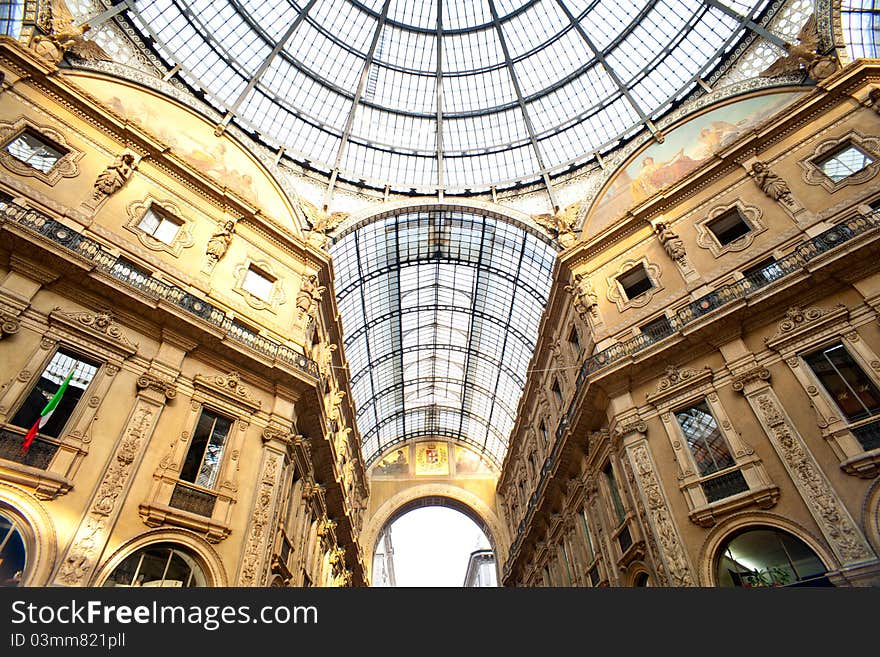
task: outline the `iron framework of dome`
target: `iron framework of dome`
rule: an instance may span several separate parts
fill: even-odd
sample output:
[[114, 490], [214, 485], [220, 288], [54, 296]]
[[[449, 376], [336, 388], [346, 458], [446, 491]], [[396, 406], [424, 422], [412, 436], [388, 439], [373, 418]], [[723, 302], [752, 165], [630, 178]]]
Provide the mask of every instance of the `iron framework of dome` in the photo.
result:
[[540, 233], [494, 216], [465, 210], [413, 209], [379, 218], [344, 231], [332, 245], [338, 305], [345, 333], [344, 343], [364, 460], [368, 466], [390, 446], [420, 437], [447, 437], [469, 446], [501, 466], [536, 342], [540, 319], [547, 300], [557, 250]]
[[695, 88], [775, 6], [768, 0], [429, 0], [278, 0], [134, 0], [124, 14], [174, 71], [225, 114], [224, 123], [235, 122], [284, 154], [328, 176], [328, 197], [337, 179], [374, 187], [427, 193], [498, 189], [542, 180], [552, 190], [550, 177], [591, 160], [647, 127]]

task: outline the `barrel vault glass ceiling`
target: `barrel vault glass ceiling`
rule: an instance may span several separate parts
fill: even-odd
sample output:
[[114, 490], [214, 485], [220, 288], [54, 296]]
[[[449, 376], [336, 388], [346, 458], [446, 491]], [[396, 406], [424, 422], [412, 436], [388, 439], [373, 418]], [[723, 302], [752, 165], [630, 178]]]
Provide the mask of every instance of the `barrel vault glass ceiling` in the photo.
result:
[[491, 216], [460, 210], [423, 209], [387, 216], [344, 231], [331, 246], [336, 278], [335, 286], [344, 332], [344, 343], [365, 463], [369, 466], [380, 454], [393, 445], [422, 436], [446, 437], [468, 445], [499, 466], [503, 461], [536, 339], [538, 326], [547, 299], [556, 249], [538, 232]]
[[125, 16], [166, 63], [232, 121], [292, 158], [336, 180], [403, 191], [460, 193], [540, 181], [593, 159], [644, 128], [693, 90], [746, 36], [749, 25], [769, 19], [770, 0], [276, 0], [130, 0]]

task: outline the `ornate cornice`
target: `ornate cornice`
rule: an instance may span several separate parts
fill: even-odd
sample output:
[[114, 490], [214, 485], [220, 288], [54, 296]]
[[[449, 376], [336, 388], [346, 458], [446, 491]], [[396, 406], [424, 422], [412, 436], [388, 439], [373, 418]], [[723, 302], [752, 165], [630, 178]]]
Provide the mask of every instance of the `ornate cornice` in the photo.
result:
[[795, 341], [806, 333], [815, 331], [819, 328], [835, 321], [847, 319], [849, 312], [846, 306], [838, 303], [833, 309], [825, 309], [817, 307], [803, 309], [798, 306], [792, 306], [786, 312], [785, 318], [778, 325], [777, 330], [773, 336], [764, 338], [764, 341], [768, 348], [779, 351], [787, 344]]
[[196, 374], [194, 378], [194, 386], [200, 387], [237, 405], [244, 406], [253, 411], [258, 410], [261, 406], [261, 401], [255, 398], [249, 389], [241, 383], [241, 378], [238, 372], [233, 371], [226, 375], [210, 375]]
[[713, 377], [712, 367], [706, 366], [700, 370], [696, 370], [687, 368], [679, 369], [669, 364], [666, 368], [666, 376], [661, 378], [654, 393], [646, 393], [646, 400], [655, 406], [684, 389], [704, 383]]
[[114, 351], [132, 354], [136, 352], [139, 344], [133, 342], [126, 337], [119, 326], [115, 321], [113, 314], [109, 311], [104, 311], [93, 313], [86, 311], [66, 312], [56, 305], [49, 314], [50, 323], [60, 324], [66, 328], [99, 340]]

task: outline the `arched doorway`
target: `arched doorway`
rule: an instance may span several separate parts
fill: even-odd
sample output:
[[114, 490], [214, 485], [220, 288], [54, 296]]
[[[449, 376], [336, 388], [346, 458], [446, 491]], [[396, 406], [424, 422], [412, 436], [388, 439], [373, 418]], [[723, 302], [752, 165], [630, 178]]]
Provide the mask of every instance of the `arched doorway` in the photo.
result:
[[475, 512], [461, 502], [447, 498], [430, 497], [414, 500], [402, 506], [390, 516], [379, 533], [373, 559], [373, 586], [430, 587], [497, 586], [497, 571], [495, 565], [493, 541], [487, 525]]
[[761, 526], [748, 528], [733, 535], [724, 542], [719, 550], [716, 569], [717, 586], [732, 587], [831, 586], [825, 574], [827, 569], [820, 558], [805, 542], [788, 532], [777, 528]]
[[103, 587], [203, 587], [209, 585], [204, 569], [194, 554], [181, 545], [163, 542], [148, 545], [137, 550], [124, 559], [113, 571], [104, 583]]

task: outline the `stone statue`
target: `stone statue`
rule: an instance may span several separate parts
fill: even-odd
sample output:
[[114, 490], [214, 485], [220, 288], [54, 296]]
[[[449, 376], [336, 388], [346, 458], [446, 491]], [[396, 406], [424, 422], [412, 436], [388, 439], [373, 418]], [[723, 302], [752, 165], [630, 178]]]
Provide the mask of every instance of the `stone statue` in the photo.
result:
[[576, 222], [580, 204], [578, 201], [566, 207], [565, 209], [554, 214], [542, 214], [532, 215], [532, 219], [539, 225], [552, 237], [558, 240], [563, 247], [571, 245], [576, 240], [574, 225]]
[[565, 291], [572, 295], [575, 309], [579, 316], [586, 322], [588, 313], [594, 318], [598, 318], [598, 296], [595, 292], [589, 278], [580, 274], [574, 274], [572, 284], [564, 286]]
[[783, 47], [787, 54], [776, 59], [771, 66], [758, 75], [762, 77], [775, 77], [800, 71], [802, 67], [812, 79], [819, 81], [829, 76], [838, 70], [839, 66], [837, 59], [833, 56], [821, 55], [817, 52], [819, 44], [819, 36], [815, 14], [811, 14], [797, 36], [798, 43], [794, 44], [786, 42]]
[[755, 161], [752, 165], [750, 173], [758, 186], [767, 196], [775, 200], [790, 204], [793, 202], [790, 189], [787, 183], [776, 174], [771, 171], [766, 163], [759, 161]]
[[321, 300], [326, 287], [319, 284], [318, 276], [315, 273], [307, 277], [303, 276], [301, 287], [296, 300], [296, 306], [303, 315], [313, 316], [316, 306]]
[[94, 201], [99, 201], [107, 197], [120, 190], [133, 174], [134, 168], [135, 156], [131, 153], [125, 152], [115, 158], [114, 162], [107, 167], [97, 178], [93, 186], [94, 188], [92, 199]]
[[675, 233], [664, 223], [657, 223], [655, 226], [655, 232], [664, 249], [670, 258], [674, 261], [681, 261], [686, 258], [686, 253], [683, 242], [679, 236]]
[[214, 233], [209, 240], [207, 244], [206, 253], [208, 260], [209, 268], [211, 268], [224, 256], [227, 251], [232, 238], [235, 226], [235, 221], [231, 220], [227, 220], [224, 224], [222, 229]]
[[43, 4], [38, 19], [38, 26], [46, 34], [38, 34], [33, 37], [30, 46], [33, 51], [43, 58], [56, 63], [60, 63], [68, 52], [78, 58], [85, 60], [107, 60], [111, 59], [103, 49], [92, 41], [86, 39], [84, 35], [91, 27], [87, 24], [75, 26], [73, 19], [63, 0], [54, 0], [50, 3]]

